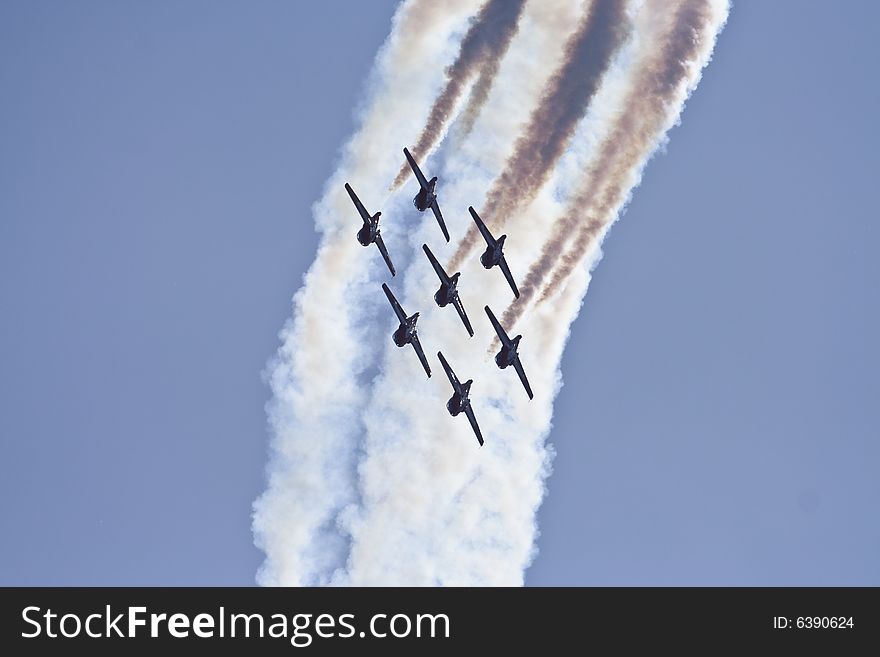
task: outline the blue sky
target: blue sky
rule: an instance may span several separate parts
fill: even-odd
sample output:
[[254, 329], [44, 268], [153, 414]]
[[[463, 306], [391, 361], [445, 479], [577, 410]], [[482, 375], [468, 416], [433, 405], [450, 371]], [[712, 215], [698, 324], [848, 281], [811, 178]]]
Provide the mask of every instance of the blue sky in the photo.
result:
[[[262, 555], [252, 544], [249, 507], [264, 485], [267, 389], [260, 377], [316, 245], [310, 210], [348, 134], [372, 58], [387, 34], [394, 2], [53, 3], [13, 1], [0, 4], [0, 405], [0, 585], [136, 584], [251, 585]], [[873, 194], [878, 163], [877, 5], [743, 1], [736, 4], [710, 65], [666, 151], [654, 159], [623, 220], [613, 228], [566, 353], [551, 439], [557, 454], [540, 516], [539, 552], [525, 580], [532, 585], [880, 584], [878, 348], [880, 267], [873, 252], [880, 239]]]

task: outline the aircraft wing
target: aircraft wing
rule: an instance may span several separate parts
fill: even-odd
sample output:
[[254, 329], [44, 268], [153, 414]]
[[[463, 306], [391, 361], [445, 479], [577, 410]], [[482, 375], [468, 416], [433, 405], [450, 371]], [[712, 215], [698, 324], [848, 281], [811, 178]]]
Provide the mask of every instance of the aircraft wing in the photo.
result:
[[345, 188], [357, 209], [365, 224], [370, 224], [370, 216], [361, 202], [349, 184], [345, 182]]
[[513, 364], [520, 379], [528, 395], [529, 399], [533, 399], [533, 394], [531, 389], [523, 367], [520, 360], [518, 355]]
[[424, 352], [420, 343], [419, 339], [416, 334], [413, 338], [412, 345], [422, 365], [425, 370], [428, 377], [430, 378], [431, 374], [431, 371]]
[[423, 244], [423, 249], [432, 265], [435, 271], [440, 279], [444, 284], [448, 284], [449, 278], [426, 244]]
[[480, 446], [483, 446], [484, 441], [472, 408], [469, 403], [465, 408], [465, 412], [472, 427], [476, 436]]
[[442, 365], [453, 388], [455, 392], [460, 392], [461, 386], [456, 376], [452, 370], [448, 363], [442, 354], [439, 350], [437, 354], [440, 360]]
[[403, 151], [410, 166], [422, 189], [426, 189], [428, 187], [428, 183], [426, 179], [415, 161], [411, 155], [407, 148], [404, 147]]
[[484, 307], [484, 309], [488, 316], [498, 337], [504, 346], [509, 346], [510, 341], [508, 336], [494, 315], [488, 305]]
[[516, 298], [519, 298], [520, 294], [518, 289], [513, 278], [506, 260], [506, 257], [502, 256], [499, 265]]
[[438, 202], [437, 202], [436, 198], [432, 201], [431, 208], [439, 224], [445, 238], [446, 242], [450, 242], [450, 237], [446, 226], [440, 210]]
[[404, 311], [390, 290], [387, 284], [383, 283], [382, 288], [391, 304], [398, 319], [401, 324], [405, 324], [407, 317]]
[[395, 269], [393, 265], [381, 235], [377, 233], [376, 237], [375, 242], [392, 275], [392, 277], [396, 275]]
[[470, 336], [472, 337], [474, 336], [474, 332], [465, 311], [462, 303], [457, 293], [453, 302], [455, 308], [463, 322]]
[[469, 211], [479, 230], [485, 240], [490, 247], [494, 248], [496, 241], [488, 230], [484, 223], [472, 206], [469, 206]]

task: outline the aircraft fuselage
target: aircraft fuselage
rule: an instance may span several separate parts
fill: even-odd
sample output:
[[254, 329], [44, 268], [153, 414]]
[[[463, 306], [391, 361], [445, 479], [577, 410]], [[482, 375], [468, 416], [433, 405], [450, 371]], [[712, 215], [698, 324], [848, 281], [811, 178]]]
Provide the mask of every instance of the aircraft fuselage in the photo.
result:
[[443, 308], [454, 301], [458, 295], [455, 280], [448, 285], [442, 284], [434, 296], [435, 301], [439, 307]]
[[394, 332], [392, 337], [396, 346], [401, 347], [406, 345], [412, 343], [417, 333], [416, 322], [418, 315], [418, 314], [408, 319], [406, 324], [400, 324], [398, 328]]
[[371, 218], [369, 225], [365, 223], [357, 233], [357, 239], [362, 246], [368, 246], [376, 241], [376, 237], [379, 233], [378, 224], [378, 220], [379, 212]]
[[486, 269], [490, 269], [499, 264], [501, 257], [500, 249], [488, 247], [480, 257], [481, 264]]
[[415, 207], [422, 213], [430, 207], [436, 198], [435, 189], [437, 177], [431, 179], [427, 189], [422, 188], [414, 198], [413, 201]]
[[469, 381], [462, 385], [464, 395], [459, 395], [459, 393], [455, 392], [446, 404], [448, 412], [454, 417], [464, 411], [470, 404], [468, 393], [472, 381]]
[[495, 355], [495, 362], [499, 368], [504, 369], [514, 363], [517, 357], [518, 346], [521, 336], [518, 336], [512, 340], [510, 346], [502, 346], [501, 350]]
[[480, 258], [482, 266], [486, 269], [490, 269], [495, 266], [500, 264], [503, 254], [503, 245], [507, 235], [502, 235], [496, 242], [494, 246], [487, 246]]

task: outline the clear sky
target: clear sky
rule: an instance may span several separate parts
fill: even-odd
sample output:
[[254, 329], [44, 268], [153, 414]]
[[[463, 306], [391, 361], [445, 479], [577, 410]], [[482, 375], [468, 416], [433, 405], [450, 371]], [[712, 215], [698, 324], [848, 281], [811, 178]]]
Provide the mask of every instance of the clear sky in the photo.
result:
[[[252, 544], [249, 507], [265, 485], [267, 388], [260, 376], [318, 241], [309, 211], [354, 125], [353, 114], [374, 54], [389, 31], [394, 2], [5, 2], [0, 11], [0, 585], [250, 585], [263, 555]], [[880, 316], [876, 177], [880, 164], [877, 4], [742, 0], [735, 5], [711, 63], [666, 152], [654, 159], [623, 220], [614, 226], [567, 350], [551, 440], [558, 452], [540, 515], [539, 554], [525, 578], [529, 585], [880, 584]]]

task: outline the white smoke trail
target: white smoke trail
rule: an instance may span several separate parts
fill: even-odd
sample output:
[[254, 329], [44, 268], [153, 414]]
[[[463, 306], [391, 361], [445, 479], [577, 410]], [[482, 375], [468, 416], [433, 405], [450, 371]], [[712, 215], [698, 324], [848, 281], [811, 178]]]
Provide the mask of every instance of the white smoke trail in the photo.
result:
[[[257, 579], [262, 584], [318, 584], [346, 558], [346, 545], [335, 526], [335, 513], [356, 495], [354, 483], [355, 450], [361, 431], [361, 412], [367, 397], [362, 379], [373, 361], [370, 330], [380, 300], [373, 301], [382, 266], [373, 247], [365, 254], [354, 238], [360, 221], [342, 187], [349, 179], [367, 207], [375, 213], [381, 201], [375, 190], [386, 189], [390, 173], [399, 165], [399, 129], [418, 130], [417, 119], [431, 102], [442, 79], [443, 68], [455, 55], [456, 39], [479, 4], [477, 0], [458, 0], [440, 4], [424, 0], [401, 5], [394, 17], [391, 34], [382, 48], [367, 84], [368, 101], [361, 111], [361, 126], [343, 150], [340, 164], [326, 185], [323, 197], [313, 208], [316, 225], [322, 233], [318, 254], [294, 300], [294, 319], [282, 330], [282, 346], [267, 371], [273, 397], [267, 409], [272, 436], [267, 490], [254, 504], [253, 525], [256, 543], [267, 555]], [[385, 238], [394, 257], [396, 242], [390, 231]]]
[[[427, 382], [410, 348], [397, 349], [388, 337], [396, 324], [376, 281], [363, 273], [364, 259], [354, 241], [352, 224], [322, 250], [298, 298], [296, 321], [273, 373], [272, 422], [276, 434], [271, 486], [256, 505], [254, 523], [256, 538], [268, 556], [260, 576], [261, 583], [418, 584], [519, 584], [534, 552], [536, 510], [542, 498], [553, 450], [544, 443], [551, 426], [552, 404], [561, 382], [559, 364], [571, 324], [579, 311], [589, 281], [588, 264], [598, 256], [598, 245], [592, 243], [552, 297], [531, 307], [516, 328], [524, 334], [522, 354], [536, 397], [529, 402], [513, 370], [499, 371], [485, 350], [494, 335], [481, 307], [487, 302], [497, 313], [510, 301], [510, 292], [498, 270], [484, 271], [473, 257], [462, 264], [462, 297], [477, 335], [470, 340], [452, 308], [437, 309], [431, 297], [439, 282], [418, 247], [427, 240], [443, 263], [455, 246], [442, 244], [436, 224], [425, 220], [411, 232], [408, 251], [417, 255], [391, 284], [408, 313], [421, 312], [420, 335], [435, 375]], [[580, 10], [576, 3], [557, 0], [551, 3], [529, 2], [482, 113], [464, 141], [445, 144], [425, 163], [426, 173], [441, 176], [441, 199], [452, 235], [462, 235], [470, 220], [464, 209], [484, 196], [531, 111], [546, 74], [556, 68], [563, 38], [556, 20], [571, 29]], [[614, 120], [636, 62], [655, 46], [652, 23], [662, 23], [667, 1], [631, 2], [635, 34], [614, 58], [570, 148], [532, 204], [508, 220], [508, 257], [516, 277], [540, 256], [542, 241], [579, 187], [578, 176], [595, 155]], [[372, 162], [361, 158], [362, 168], [349, 167], [368, 181], [392, 174], [400, 164], [393, 132], [418, 130], [411, 117], [424, 117], [432, 101], [419, 94], [396, 124], [375, 123], [375, 135], [360, 138], [371, 145]], [[487, 443], [479, 450], [465, 417], [450, 418], [444, 406], [452, 391], [434, 354], [441, 348], [462, 380], [473, 378], [472, 400]], [[728, 10], [726, 0], [706, 0], [714, 11], [703, 36], [711, 42], [696, 67], [697, 80]], [[332, 296], [352, 312], [332, 333], [321, 321], [338, 320], [333, 304], [324, 312], [311, 306], [329, 303], [319, 283], [335, 285]], [[396, 26], [377, 68], [387, 70], [394, 40], [402, 38], [401, 14], [416, 11], [407, 6], [395, 19]], [[378, 373], [366, 387], [364, 361], [376, 349]], [[449, 21], [440, 62], [453, 57], [449, 44], [460, 19]], [[413, 213], [406, 193], [383, 216]], [[338, 171], [322, 204], [328, 204], [343, 180]], [[336, 195], [334, 212], [348, 218], [352, 211]], [[307, 384], [320, 371], [317, 393]], [[363, 452], [355, 474], [353, 462], [358, 449]], [[379, 206], [362, 192], [369, 210]], [[344, 403], [332, 405], [339, 394]]]
[[[462, 298], [477, 335], [470, 341], [453, 309], [438, 309], [431, 297], [439, 282], [423, 257], [405, 275], [406, 312], [421, 311], [420, 336], [438, 371], [428, 385], [406, 385], [417, 374], [415, 360], [389, 345], [366, 416], [366, 456], [360, 468], [363, 506], [349, 511], [348, 524], [354, 538], [348, 571], [336, 580], [358, 584], [519, 584], [534, 543], [534, 514], [543, 495], [543, 480], [551, 455], [541, 442], [549, 428], [558, 375], [554, 368], [536, 368], [525, 360], [532, 387], [543, 392], [530, 403], [512, 369], [501, 373], [484, 352], [493, 333], [481, 307], [487, 303], [499, 311], [512, 296], [499, 271], [486, 272], [475, 258], [465, 262], [462, 271]], [[500, 72], [496, 87], [469, 138], [444, 159], [442, 199], [445, 207], [464, 208], [482, 198], [513, 149], [514, 135], [529, 119], [549, 71], [557, 68], [566, 36], [559, 27], [575, 28], [584, 7], [569, 2], [567, 17], [556, 11], [540, 12], [535, 3], [532, 16], [526, 16]], [[435, 356], [441, 348], [461, 379], [474, 378], [474, 403], [481, 427], [489, 427], [495, 439], [479, 450], [465, 417], [450, 418], [444, 404], [452, 392]], [[511, 263], [526, 263], [533, 247], [523, 220], [512, 228], [507, 253]], [[546, 193], [530, 207], [529, 218], [539, 219], [532, 230], [547, 232], [547, 219], [560, 214], [564, 205]], [[462, 235], [471, 221], [467, 213], [447, 214], [453, 234]], [[452, 251], [434, 241], [429, 243], [442, 261]], [[601, 112], [593, 112], [590, 130], [605, 118]], [[630, 74], [626, 66], [613, 69], [620, 77]], [[526, 337], [527, 355], [537, 355]], [[548, 53], [536, 63], [535, 52]]]
[[[542, 391], [529, 403], [513, 371], [499, 372], [484, 350], [493, 333], [481, 312], [482, 301], [502, 308], [511, 296], [498, 272], [485, 273], [472, 257], [462, 268], [463, 300], [473, 319], [477, 336], [469, 341], [452, 309], [435, 309], [429, 297], [437, 283], [427, 265], [407, 272], [408, 297], [422, 299], [424, 342], [440, 346], [461, 379], [474, 378], [474, 407], [488, 442], [479, 451], [465, 418], [449, 418], [444, 405], [452, 390], [443, 376], [435, 377], [426, 391], [407, 384], [413, 372], [390, 347], [365, 418], [367, 430], [366, 456], [360, 467], [363, 507], [351, 513], [349, 524], [354, 538], [346, 581], [356, 584], [522, 584], [524, 569], [532, 557], [536, 531], [535, 512], [541, 500], [552, 451], [544, 444], [552, 415], [552, 402], [560, 384], [559, 363], [571, 324], [581, 304], [589, 279], [586, 268], [576, 271], [553, 303], [537, 306], [522, 322], [524, 361], [534, 389]], [[635, 17], [643, 38], [633, 40], [612, 66], [581, 132], [597, 134], [615, 123], [617, 103], [630, 89], [615, 72], [631, 77], [633, 66], [659, 47], [663, 24], [671, 5], [654, 1]], [[530, 231], [520, 229], [529, 224], [546, 234], [561, 212], [554, 212], [546, 196], [529, 212], [510, 219], [511, 242]], [[724, 19], [720, 14], [705, 28], [710, 41]], [[466, 185], [467, 193], [450, 192], [460, 207], [475, 191]], [[584, 152], [571, 155], [575, 160], [589, 158]], [[456, 170], [452, 163], [443, 170], [448, 176]], [[697, 74], [707, 60], [708, 52], [696, 68]], [[551, 212], [543, 218], [535, 209]], [[676, 117], [681, 105], [671, 109]]]

